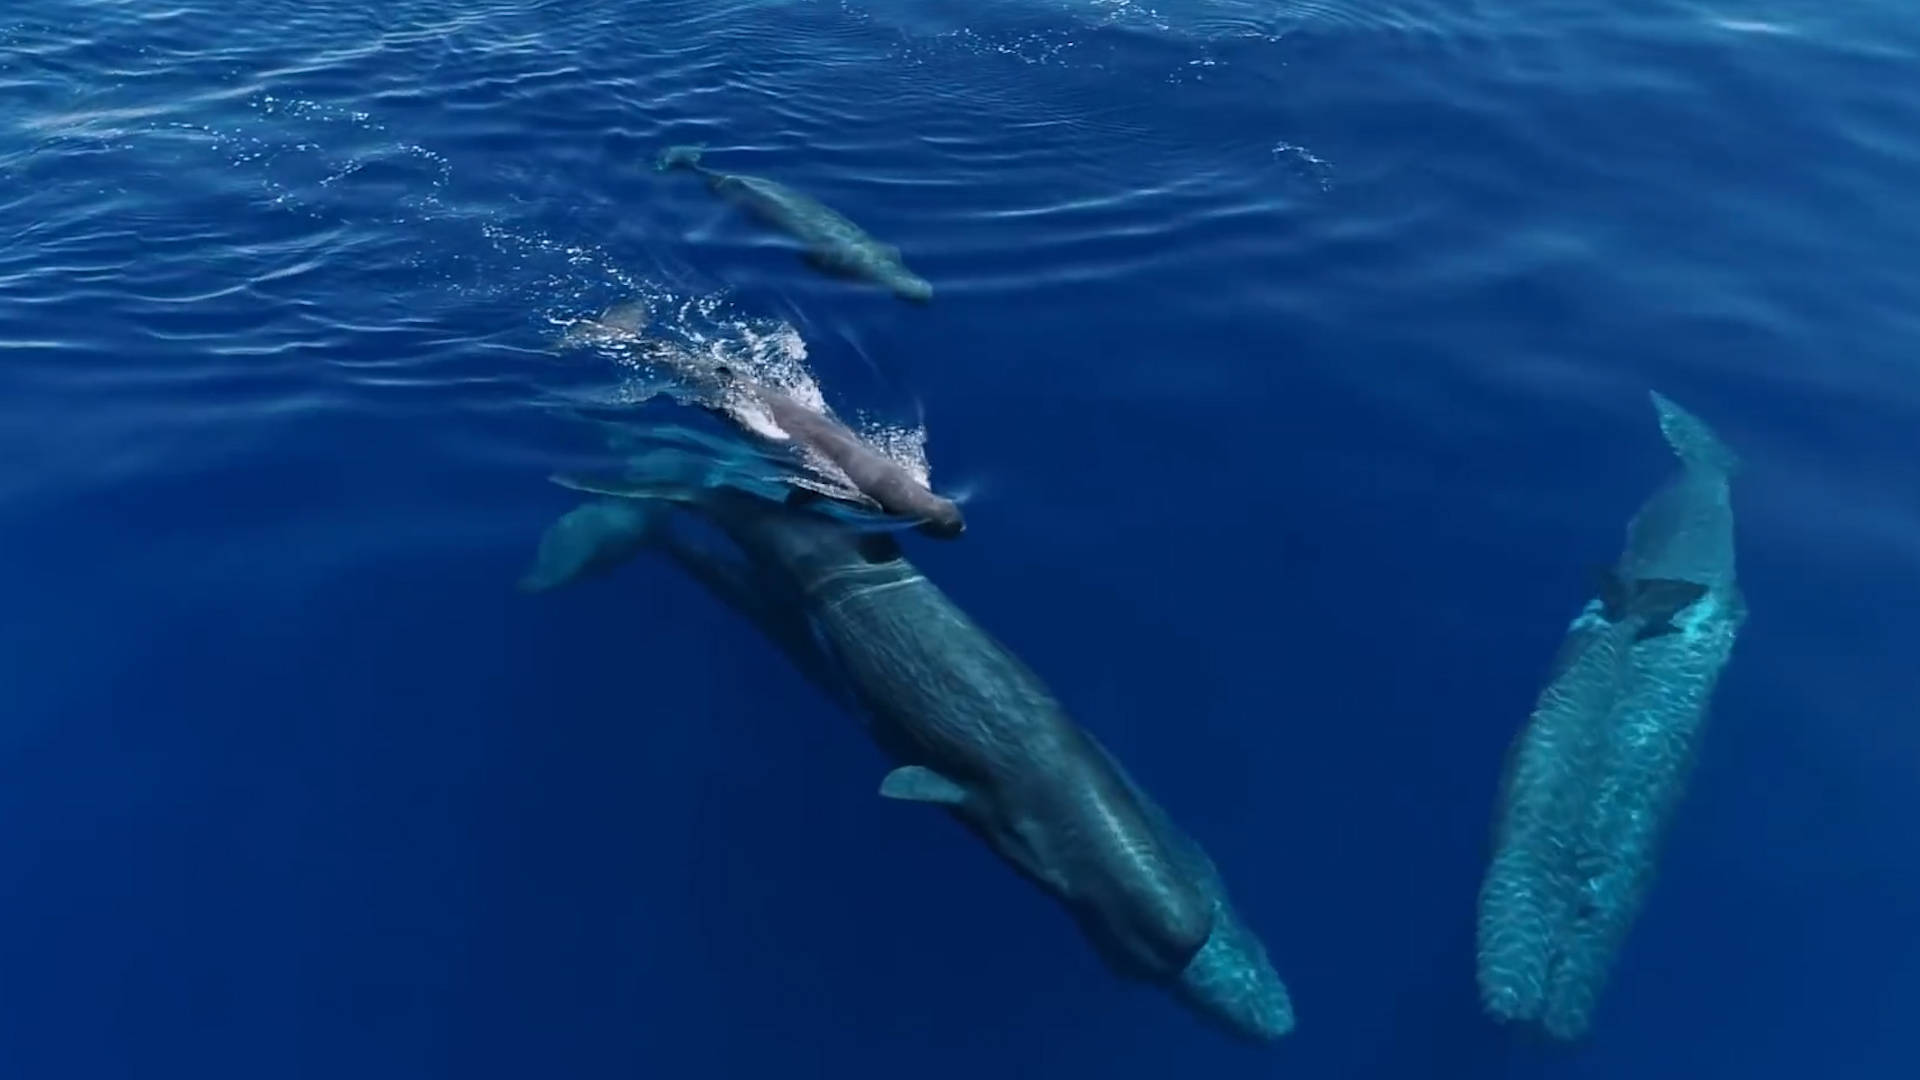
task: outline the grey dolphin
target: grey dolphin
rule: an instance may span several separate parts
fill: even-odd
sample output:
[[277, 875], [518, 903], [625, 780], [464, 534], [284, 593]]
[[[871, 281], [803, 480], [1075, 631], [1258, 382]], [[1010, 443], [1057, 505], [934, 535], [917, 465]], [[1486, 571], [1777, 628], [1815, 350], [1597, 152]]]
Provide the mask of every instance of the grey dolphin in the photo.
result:
[[811, 198], [769, 179], [719, 172], [700, 165], [701, 146], [674, 146], [662, 151], [656, 162], [656, 170], [683, 168], [699, 173], [713, 191], [748, 208], [760, 218], [792, 235], [802, 243], [806, 262], [825, 273], [867, 280], [887, 288], [903, 299], [924, 303], [932, 299], [932, 285], [906, 267], [899, 249], [874, 239], [851, 220]]
[[1601, 990], [1652, 883], [1661, 842], [1692, 765], [1713, 691], [1747, 611], [1735, 577], [1730, 481], [1738, 459], [1703, 422], [1656, 392], [1651, 397], [1664, 435], [1682, 468], [1646, 501], [1628, 525], [1625, 547], [1600, 594], [1573, 622], [1534, 711], [1509, 750], [1494, 829], [1494, 851], [1479, 897], [1477, 968], [1483, 1006], [1499, 1020], [1536, 1024], [1554, 1039], [1574, 1040], [1588, 1032]]
[[[767, 434], [738, 415], [741, 404], [758, 404], [797, 448], [816, 455], [840, 471], [859, 493], [888, 516], [913, 522], [920, 533], [940, 539], [958, 538], [965, 530], [965, 518], [956, 502], [934, 492], [902, 464], [881, 453], [828, 412], [806, 406], [783, 389], [689, 351], [669, 347], [653, 351], [652, 359], [667, 365], [694, 391], [700, 406], [741, 428], [746, 434], [764, 440]], [[635, 299], [612, 306], [598, 317], [579, 321], [559, 341], [563, 347], [635, 344], [651, 316], [646, 301]], [[796, 502], [821, 494], [811, 489], [794, 488]]]
[[[1244, 1038], [1267, 1042], [1292, 1030], [1292, 1005], [1262, 946], [1232, 906], [1218, 872], [1196, 842], [1179, 830], [1104, 748], [1066, 716], [1035, 675], [977, 626], [904, 558], [888, 537], [857, 534], [814, 513], [722, 490], [694, 502], [697, 514], [718, 525], [743, 554], [735, 559], [700, 550], [653, 522], [594, 517], [605, 531], [598, 546], [615, 560], [648, 543], [661, 550], [766, 633], [828, 695], [866, 715], [875, 740], [901, 763], [881, 784], [883, 796], [941, 804], [1020, 872], [1066, 905], [1103, 958], [1118, 972], [1166, 986], [1197, 1014]], [[567, 577], [567, 565], [541, 565], [528, 578], [556, 584]], [[570, 565], [599, 565], [601, 558], [574, 558]]]
[[961, 535], [965, 527], [964, 518], [956, 502], [935, 493], [898, 462], [876, 451], [839, 420], [807, 406], [779, 388], [752, 380], [724, 366], [715, 369], [716, 377], [726, 382], [730, 390], [749, 396], [765, 408], [777, 426], [796, 443], [820, 455], [844, 473], [855, 487], [889, 515], [919, 521], [918, 532], [946, 540]]

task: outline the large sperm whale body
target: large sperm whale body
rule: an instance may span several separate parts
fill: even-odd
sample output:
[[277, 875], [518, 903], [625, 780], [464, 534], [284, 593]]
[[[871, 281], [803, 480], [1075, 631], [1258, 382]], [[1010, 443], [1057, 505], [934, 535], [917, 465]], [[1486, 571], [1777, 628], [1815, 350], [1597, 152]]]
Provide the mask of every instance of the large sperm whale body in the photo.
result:
[[805, 261], [826, 274], [863, 279], [883, 286], [904, 299], [924, 303], [932, 298], [932, 285], [906, 267], [899, 249], [874, 239], [851, 220], [811, 198], [769, 179], [719, 172], [700, 165], [701, 146], [673, 146], [663, 151], [655, 163], [660, 172], [682, 167], [701, 175], [713, 191], [747, 208], [757, 216], [798, 239], [803, 244]]
[[1479, 898], [1477, 966], [1482, 1005], [1496, 1019], [1533, 1024], [1556, 1039], [1576, 1040], [1589, 1030], [1600, 994], [1651, 884], [1663, 836], [1695, 759], [1711, 696], [1747, 611], [1736, 581], [1730, 483], [1738, 459], [1703, 422], [1657, 392], [1651, 396], [1664, 437], [1682, 464], [1680, 470], [1645, 502], [1629, 524], [1624, 549], [1602, 590], [1572, 624], [1532, 716], [1510, 749], [1495, 826], [1495, 849]]
[[860, 533], [808, 511], [720, 487], [678, 501], [721, 529], [741, 554], [727, 557], [690, 543], [666, 526], [664, 504], [648, 503], [647, 521], [613, 510], [605, 500], [584, 504], [550, 529], [529, 579], [546, 588], [599, 569], [645, 546], [664, 553], [765, 633], [822, 691], [865, 717], [875, 741], [900, 764], [879, 785], [884, 797], [935, 804], [950, 812], [1014, 868], [1065, 905], [1106, 963], [1122, 975], [1162, 985], [1202, 1017], [1242, 1038], [1267, 1042], [1292, 1030], [1292, 1005], [1258, 938], [1239, 916], [1213, 863], [1093, 738], [1069, 719], [1035, 674], [973, 622], [907, 561], [889, 536]]

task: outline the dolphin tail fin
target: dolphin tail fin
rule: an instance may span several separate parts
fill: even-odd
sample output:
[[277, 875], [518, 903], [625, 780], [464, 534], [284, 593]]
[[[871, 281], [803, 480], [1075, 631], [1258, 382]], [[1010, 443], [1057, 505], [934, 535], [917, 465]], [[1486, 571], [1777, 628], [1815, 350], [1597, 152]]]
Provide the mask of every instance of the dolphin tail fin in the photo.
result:
[[1707, 593], [1705, 584], [1686, 580], [1653, 578], [1626, 580], [1608, 569], [1602, 573], [1601, 596], [1605, 616], [1610, 622], [1617, 623], [1629, 617], [1643, 618], [1644, 624], [1634, 637], [1637, 642], [1677, 631], [1672, 621], [1673, 617]]
[[1686, 465], [1730, 476], [1739, 470], [1741, 463], [1739, 458], [1705, 422], [1657, 391], [1649, 391], [1663, 435], [1674, 452]]
[[656, 159], [655, 166], [657, 171], [666, 171], [676, 167], [697, 168], [704, 150], [704, 144], [670, 146], [663, 150]]

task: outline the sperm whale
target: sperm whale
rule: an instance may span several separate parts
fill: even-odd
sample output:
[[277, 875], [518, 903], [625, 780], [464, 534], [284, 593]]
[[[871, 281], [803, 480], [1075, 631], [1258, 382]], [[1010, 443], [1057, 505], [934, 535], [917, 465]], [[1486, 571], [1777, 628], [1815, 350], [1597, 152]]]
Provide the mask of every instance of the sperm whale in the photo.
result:
[[1494, 851], [1480, 891], [1477, 937], [1477, 975], [1483, 1006], [1497, 1020], [1533, 1024], [1555, 1039], [1575, 1040], [1589, 1031], [1602, 987], [1652, 884], [1659, 849], [1698, 749], [1712, 693], [1747, 612], [1736, 581], [1730, 484], [1738, 460], [1706, 424], [1659, 393], [1652, 394], [1659, 425], [1682, 468], [1644, 503], [1629, 524], [1625, 547], [1595, 597], [1572, 623], [1536, 707], [1509, 749], [1494, 828]]
[[[943, 807], [1026, 878], [1065, 906], [1099, 955], [1119, 974], [1164, 987], [1198, 1016], [1245, 1040], [1268, 1043], [1294, 1026], [1292, 1004], [1259, 939], [1234, 908], [1216, 866], [1095, 739], [1071, 720], [1034, 673], [977, 625], [903, 556], [890, 536], [860, 533], [807, 509], [715, 486], [710, 462], [673, 463], [657, 457], [630, 472], [634, 497], [624, 511], [603, 502], [586, 503], [553, 525], [526, 580], [546, 589], [596, 573], [646, 547], [662, 552], [755, 625], [825, 694], [867, 720], [869, 734], [896, 762], [879, 787], [883, 797]], [[717, 526], [739, 554], [725, 555], [691, 542], [667, 526], [669, 504]]]

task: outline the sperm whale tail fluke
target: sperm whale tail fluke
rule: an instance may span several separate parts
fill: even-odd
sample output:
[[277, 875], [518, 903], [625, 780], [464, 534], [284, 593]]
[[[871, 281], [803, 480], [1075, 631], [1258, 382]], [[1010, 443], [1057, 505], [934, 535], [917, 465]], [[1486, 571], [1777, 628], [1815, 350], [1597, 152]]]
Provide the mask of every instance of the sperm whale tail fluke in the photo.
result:
[[657, 171], [667, 171], [676, 167], [691, 168], [698, 168], [704, 149], [703, 145], [674, 145], [661, 151], [656, 160], [655, 165]]
[[1688, 467], [1730, 476], [1740, 469], [1740, 459], [1706, 423], [1657, 391], [1649, 391], [1663, 435], [1674, 452]]

